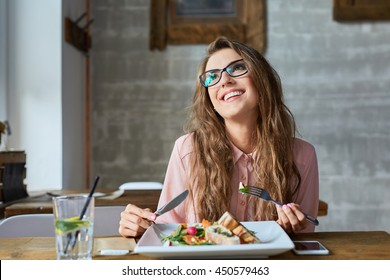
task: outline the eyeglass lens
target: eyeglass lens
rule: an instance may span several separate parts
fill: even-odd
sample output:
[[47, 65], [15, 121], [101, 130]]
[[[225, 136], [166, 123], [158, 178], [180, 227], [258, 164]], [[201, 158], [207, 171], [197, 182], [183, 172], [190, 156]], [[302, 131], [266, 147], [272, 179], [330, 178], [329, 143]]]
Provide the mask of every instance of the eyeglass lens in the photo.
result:
[[200, 81], [203, 86], [207, 87], [212, 86], [218, 83], [220, 80], [224, 71], [230, 76], [233, 77], [237, 77], [243, 75], [248, 72], [247, 68], [243, 60], [241, 59], [242, 60], [234, 61], [227, 66], [223, 69], [215, 69], [207, 71], [199, 76]]

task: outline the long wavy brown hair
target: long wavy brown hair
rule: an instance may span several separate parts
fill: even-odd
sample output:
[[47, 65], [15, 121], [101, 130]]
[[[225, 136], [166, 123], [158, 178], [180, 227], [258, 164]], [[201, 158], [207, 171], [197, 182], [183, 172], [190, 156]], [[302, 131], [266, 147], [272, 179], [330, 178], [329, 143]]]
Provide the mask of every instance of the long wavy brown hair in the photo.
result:
[[[276, 72], [259, 52], [241, 43], [222, 37], [209, 44], [207, 55], [201, 63], [198, 74], [204, 73], [209, 57], [221, 49], [229, 48], [234, 50], [242, 57], [248, 68], [250, 76], [258, 92], [258, 102], [259, 115], [256, 129], [251, 140], [255, 149], [254, 166], [257, 185], [262, 186], [267, 189], [274, 198], [285, 203], [291, 202], [293, 196], [299, 187], [301, 179], [293, 158], [293, 141], [296, 130], [295, 122], [292, 114], [284, 103], [280, 78]], [[193, 152], [190, 159], [191, 169], [189, 184], [191, 204], [198, 220], [205, 218], [211, 221], [217, 220], [224, 212], [228, 210], [231, 197], [231, 173], [233, 166], [233, 155], [231, 143], [227, 136], [224, 120], [214, 109], [206, 89], [197, 81], [196, 88], [186, 128], [186, 132], [193, 134]], [[253, 213], [256, 220], [269, 220], [277, 218], [276, 208], [269, 203], [264, 203], [259, 199], [255, 201]]]

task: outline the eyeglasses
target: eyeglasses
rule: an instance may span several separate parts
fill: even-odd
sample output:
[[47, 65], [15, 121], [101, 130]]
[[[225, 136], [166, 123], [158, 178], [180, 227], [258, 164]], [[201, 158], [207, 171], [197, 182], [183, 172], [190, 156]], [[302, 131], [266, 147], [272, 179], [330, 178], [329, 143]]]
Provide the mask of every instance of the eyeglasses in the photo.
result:
[[229, 65], [222, 69], [215, 69], [209, 70], [205, 72], [199, 76], [200, 83], [206, 88], [214, 85], [218, 83], [220, 80], [224, 71], [231, 77], [238, 77], [243, 75], [247, 73], [249, 71], [248, 70], [243, 60], [244, 59], [242, 59], [231, 62]]

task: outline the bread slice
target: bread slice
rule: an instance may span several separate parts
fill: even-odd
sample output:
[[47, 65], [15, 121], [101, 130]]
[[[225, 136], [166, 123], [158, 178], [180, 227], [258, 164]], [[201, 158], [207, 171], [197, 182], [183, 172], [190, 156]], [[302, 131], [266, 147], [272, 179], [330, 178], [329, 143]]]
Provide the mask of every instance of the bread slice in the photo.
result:
[[260, 243], [261, 241], [249, 230], [234, 218], [233, 215], [226, 211], [221, 217], [218, 221], [218, 225], [219, 224], [223, 226], [229, 230], [235, 235], [239, 237], [240, 241], [245, 244], [250, 243]]
[[217, 224], [218, 225], [212, 225], [207, 227], [205, 231], [205, 235], [206, 239], [216, 244], [221, 245], [235, 245], [240, 244], [240, 238], [232, 233], [232, 232], [225, 227]]

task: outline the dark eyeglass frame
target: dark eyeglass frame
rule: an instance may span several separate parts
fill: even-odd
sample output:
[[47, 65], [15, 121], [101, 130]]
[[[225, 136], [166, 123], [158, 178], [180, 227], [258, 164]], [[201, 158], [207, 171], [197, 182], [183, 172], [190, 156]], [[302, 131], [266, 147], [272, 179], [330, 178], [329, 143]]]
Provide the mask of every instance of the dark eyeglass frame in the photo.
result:
[[[240, 61], [244, 61], [243, 59], [239, 59], [239, 60], [232, 61], [232, 62], [228, 64], [225, 68], [221, 69], [212, 69], [205, 72], [200, 75], [199, 76], [200, 83], [206, 88], [215, 85], [221, 80], [223, 72], [225, 72], [231, 77], [238, 77], [246, 74], [247, 72], [248, 74], [248, 69], [245, 64], [246, 71], [243, 72], [243, 73], [236, 75], [232, 75], [232, 74], [228, 72], [228, 70], [231, 65], [236, 63]], [[214, 72], [216, 71], [220, 71], [218, 80], [210, 85], [206, 85], [204, 79], [201, 78], [210, 72]]]

